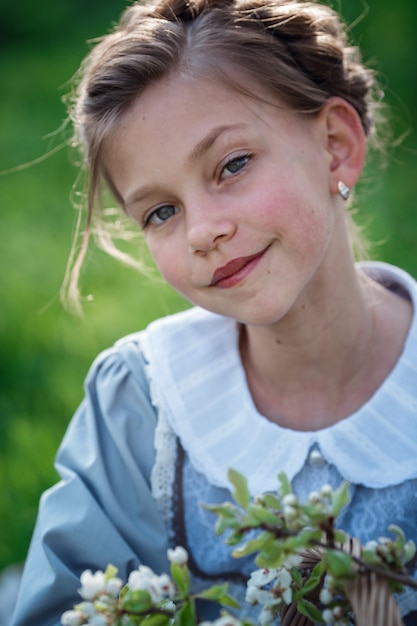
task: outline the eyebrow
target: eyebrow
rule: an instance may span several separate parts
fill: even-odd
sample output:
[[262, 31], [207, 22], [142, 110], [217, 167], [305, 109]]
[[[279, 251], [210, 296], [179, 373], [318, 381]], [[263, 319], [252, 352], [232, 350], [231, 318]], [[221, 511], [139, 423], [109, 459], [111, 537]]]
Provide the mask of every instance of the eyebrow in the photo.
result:
[[155, 191], [153, 187], [149, 186], [145, 186], [137, 190], [132, 195], [128, 197], [124, 203], [125, 209], [132, 205], [139, 203], [144, 200], [149, 196]]
[[235, 130], [244, 128], [246, 124], [239, 123], [235, 124], [224, 125], [218, 126], [211, 130], [193, 149], [189, 157], [189, 161], [193, 161], [198, 159], [202, 157], [215, 143], [222, 134]]
[[[192, 150], [188, 158], [190, 162], [197, 160], [206, 154], [219, 138], [225, 133], [244, 128], [246, 124], [240, 123], [232, 124], [221, 125], [214, 128], [200, 141], [196, 145]], [[154, 192], [154, 187], [146, 185], [138, 190], [130, 197], [126, 200], [125, 205], [126, 208], [143, 200]]]

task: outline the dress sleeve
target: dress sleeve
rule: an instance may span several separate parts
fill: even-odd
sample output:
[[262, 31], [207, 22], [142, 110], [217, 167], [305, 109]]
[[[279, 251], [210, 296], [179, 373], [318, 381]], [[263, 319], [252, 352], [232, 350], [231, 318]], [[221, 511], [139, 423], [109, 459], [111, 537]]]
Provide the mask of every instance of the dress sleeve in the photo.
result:
[[56, 466], [62, 480], [42, 496], [38, 517], [26, 564], [15, 614], [12, 622], [13, 626], [54, 626], [60, 624], [60, 615], [81, 599], [77, 593], [80, 573], [86, 569], [104, 569], [110, 562], [118, 568], [120, 577], [125, 581], [129, 572], [141, 563], [147, 564], [157, 572], [166, 570], [167, 537], [163, 522], [150, 491], [150, 474], [155, 458], [154, 437], [157, 418], [150, 400], [144, 360], [135, 342], [131, 341], [104, 353], [93, 365], [86, 381], [86, 397], [71, 422], [57, 455]]

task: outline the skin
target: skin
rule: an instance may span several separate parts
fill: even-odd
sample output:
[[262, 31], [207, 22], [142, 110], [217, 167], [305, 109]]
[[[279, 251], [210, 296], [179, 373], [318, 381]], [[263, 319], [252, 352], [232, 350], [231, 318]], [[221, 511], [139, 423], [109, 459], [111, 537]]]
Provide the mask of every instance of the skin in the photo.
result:
[[411, 305], [371, 281], [355, 269], [347, 229], [344, 202], [336, 190], [339, 179], [352, 188], [360, 175], [367, 145], [359, 118], [353, 108], [340, 98], [331, 98], [315, 118], [300, 117], [253, 85], [253, 92], [266, 96], [269, 101], [245, 97], [224, 85], [174, 74], [147, 88], [121, 120], [105, 149], [105, 169], [128, 214], [140, 225], [157, 266], [163, 277], [192, 303], [234, 319], [241, 324], [240, 352], [254, 402], [263, 416], [286, 427], [304, 430], [323, 428], [351, 414], [372, 395], [396, 363], [401, 352], [411, 320]]

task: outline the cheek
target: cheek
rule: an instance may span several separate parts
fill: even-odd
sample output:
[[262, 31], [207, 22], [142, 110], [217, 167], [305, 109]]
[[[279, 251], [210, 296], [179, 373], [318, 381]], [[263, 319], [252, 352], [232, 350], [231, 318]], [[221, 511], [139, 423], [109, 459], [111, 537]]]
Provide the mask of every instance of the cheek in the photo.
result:
[[307, 188], [298, 189], [293, 185], [282, 184], [271, 192], [267, 192], [267, 185], [263, 186], [263, 191], [257, 196], [258, 216], [265, 228], [279, 239], [282, 246], [287, 247], [300, 254], [307, 255], [318, 253], [326, 246], [332, 231], [333, 215], [331, 208], [324, 199], [315, 198], [313, 194], [308, 192]]
[[160, 274], [169, 284], [175, 288], [179, 288], [181, 284], [181, 277], [185, 279], [185, 272], [181, 264], [181, 257], [176, 251], [175, 245], [161, 242], [148, 242], [149, 251], [153, 259]]

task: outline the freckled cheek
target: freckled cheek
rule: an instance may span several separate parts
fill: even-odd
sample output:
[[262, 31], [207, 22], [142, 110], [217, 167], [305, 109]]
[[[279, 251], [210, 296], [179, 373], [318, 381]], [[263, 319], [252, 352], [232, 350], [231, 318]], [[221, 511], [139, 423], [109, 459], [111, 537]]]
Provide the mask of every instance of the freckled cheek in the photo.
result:
[[269, 195], [265, 194], [258, 198], [258, 204], [257, 215], [262, 226], [272, 234], [277, 236], [283, 245], [294, 247], [300, 251], [304, 250], [305, 254], [311, 254], [327, 240], [330, 227], [329, 220], [321, 206], [315, 204], [314, 199], [308, 198], [305, 194], [299, 194], [288, 191], [282, 189], [280, 194]]

